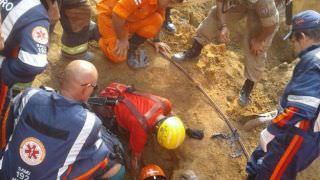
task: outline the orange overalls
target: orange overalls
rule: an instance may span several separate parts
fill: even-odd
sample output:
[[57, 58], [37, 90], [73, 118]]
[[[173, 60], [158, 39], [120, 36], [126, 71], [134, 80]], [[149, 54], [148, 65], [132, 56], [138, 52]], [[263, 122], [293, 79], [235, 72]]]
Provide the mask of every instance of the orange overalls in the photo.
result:
[[160, 30], [164, 19], [164, 10], [158, 8], [158, 0], [102, 0], [97, 4], [98, 16], [98, 25], [101, 36], [99, 41], [99, 45], [101, 49], [108, 58], [113, 62], [117, 63], [125, 61], [128, 57], [121, 57], [115, 54], [114, 51], [116, 44], [117, 39], [116, 34], [112, 26], [112, 13], [114, 13], [126, 20], [125, 28], [128, 37], [135, 33], [140, 36], [146, 38], [151, 38], [156, 36]]

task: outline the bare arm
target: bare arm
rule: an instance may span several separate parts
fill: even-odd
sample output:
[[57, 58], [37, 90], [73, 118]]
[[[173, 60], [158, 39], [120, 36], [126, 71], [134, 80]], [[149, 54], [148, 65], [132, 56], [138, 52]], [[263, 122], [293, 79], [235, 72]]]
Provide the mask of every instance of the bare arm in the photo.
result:
[[129, 45], [128, 36], [125, 30], [125, 26], [126, 20], [117, 15], [118, 14], [113, 13], [112, 16], [112, 24], [116, 34], [117, 38], [116, 46], [114, 50], [115, 54], [122, 57], [127, 56], [128, 48], [129, 50]]
[[127, 40], [128, 38], [124, 29], [124, 27], [126, 20], [117, 15], [118, 14], [113, 13], [112, 16], [112, 24], [116, 34], [118, 40]]
[[222, 10], [223, 6], [223, 0], [218, 0], [216, 1], [217, 7], [217, 16], [219, 20], [220, 24], [220, 26], [226, 26], [226, 21], [225, 14], [223, 12], [223, 8]]
[[274, 26], [262, 27], [262, 28], [260, 32], [255, 38], [259, 41], [262, 42], [260, 41], [265, 41], [276, 29], [276, 25], [272, 25]]
[[133, 153], [132, 151], [131, 158], [131, 174], [133, 177], [137, 177], [139, 173], [141, 167], [140, 166], [141, 157], [141, 153]]
[[219, 40], [222, 43], [228, 43], [230, 40], [230, 33], [228, 28], [227, 27], [226, 19], [225, 14], [224, 12], [223, 14], [223, 0], [218, 0], [216, 1], [217, 7], [217, 16], [219, 20], [220, 23], [219, 28], [220, 31]]

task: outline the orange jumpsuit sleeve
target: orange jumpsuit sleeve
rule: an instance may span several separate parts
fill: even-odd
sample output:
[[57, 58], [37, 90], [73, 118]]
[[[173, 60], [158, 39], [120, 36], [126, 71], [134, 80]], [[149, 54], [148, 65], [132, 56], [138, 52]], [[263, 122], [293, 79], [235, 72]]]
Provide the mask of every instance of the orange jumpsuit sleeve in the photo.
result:
[[158, 12], [162, 17], [163, 18], [165, 19], [165, 9], [161, 9], [159, 10], [158, 11]]
[[138, 2], [141, 2], [138, 0], [119, 0], [117, 4], [115, 5], [113, 9], [113, 13], [114, 13], [121, 17], [121, 18], [126, 19], [137, 9], [139, 5]]

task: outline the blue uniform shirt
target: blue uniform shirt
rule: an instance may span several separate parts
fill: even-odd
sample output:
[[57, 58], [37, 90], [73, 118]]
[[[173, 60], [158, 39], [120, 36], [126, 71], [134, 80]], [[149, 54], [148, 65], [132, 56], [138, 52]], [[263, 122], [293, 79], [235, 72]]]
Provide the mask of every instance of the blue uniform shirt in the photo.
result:
[[[315, 126], [314, 125], [316, 120], [319, 113], [320, 95], [320, 45], [314, 45], [301, 52], [299, 55], [300, 60], [293, 71], [293, 75], [290, 81], [287, 85], [282, 96], [280, 103], [281, 107], [280, 109], [285, 109], [289, 107], [294, 107], [298, 109], [294, 116], [288, 121], [287, 121], [286, 125], [294, 125], [300, 121], [305, 120], [311, 121], [311, 125]], [[279, 130], [273, 123], [267, 128], [272, 134], [276, 134]]]
[[50, 92], [38, 89], [30, 89], [19, 95], [14, 100], [12, 119], [15, 124], [13, 132], [3, 156], [2, 169], [2, 178], [9, 179], [38, 179], [61, 179], [65, 177], [69, 179], [73, 179], [85, 174], [91, 170], [105, 164], [112, 164], [110, 156], [112, 156], [114, 145], [103, 138], [106, 134], [103, 131], [100, 119], [83, 107], [79, 102], [67, 99], [55, 92]]
[[5, 45], [4, 50], [0, 52], [1, 74], [1, 78], [4, 82], [6, 84], [10, 86], [21, 81], [22, 83], [31, 82], [37, 74], [41, 73], [45, 68], [47, 64], [47, 53], [49, 37], [48, 31], [49, 27], [49, 19], [46, 10], [39, 0], [10, 0], [1, 2], [2, 8], [1, 14], [2, 20], [2, 29]]

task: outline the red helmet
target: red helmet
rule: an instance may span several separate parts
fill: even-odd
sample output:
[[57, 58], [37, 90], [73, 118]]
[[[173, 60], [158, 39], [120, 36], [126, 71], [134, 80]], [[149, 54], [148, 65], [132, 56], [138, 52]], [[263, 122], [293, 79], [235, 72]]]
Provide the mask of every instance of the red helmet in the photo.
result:
[[166, 180], [166, 177], [162, 169], [158, 166], [153, 164], [150, 164], [148, 165], [143, 168], [142, 169], [140, 173], [140, 177], [139, 180]]

